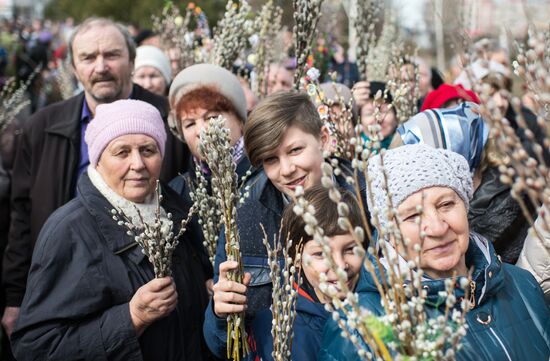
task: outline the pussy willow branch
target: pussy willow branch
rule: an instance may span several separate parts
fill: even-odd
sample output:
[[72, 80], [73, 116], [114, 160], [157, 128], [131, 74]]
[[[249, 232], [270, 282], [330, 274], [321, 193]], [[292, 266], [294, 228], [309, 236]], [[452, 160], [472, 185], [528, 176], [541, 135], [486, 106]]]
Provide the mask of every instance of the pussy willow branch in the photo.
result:
[[296, 287], [300, 287], [301, 281], [300, 272], [301, 256], [301, 252], [296, 252], [296, 258], [292, 259], [289, 255], [289, 250], [293, 244], [293, 240], [286, 238], [284, 244], [281, 239], [283, 235], [275, 235], [272, 248], [263, 225], [261, 227], [264, 235], [263, 242], [267, 250], [268, 258], [268, 264], [270, 268], [270, 277], [272, 281], [272, 303], [271, 307], [272, 315], [272, 327], [271, 332], [273, 339], [273, 349], [272, 356], [275, 361], [291, 361], [292, 342], [294, 334], [293, 330], [293, 326], [296, 315], [296, 304], [298, 292]]
[[[353, 125], [353, 98], [346, 102], [334, 81], [332, 83], [332, 90], [336, 99], [329, 99], [321, 89], [317, 76], [311, 76], [308, 74], [320, 74], [316, 68], [310, 68], [301, 82], [305, 85], [305, 91], [313, 98], [319, 114], [321, 118], [329, 128], [331, 135], [336, 141], [335, 147], [331, 147], [330, 151], [333, 156], [340, 157], [351, 161], [353, 158], [353, 144], [350, 144], [350, 140], [354, 138], [355, 132], [355, 128]], [[339, 111], [333, 111], [333, 106], [339, 106]], [[335, 74], [332, 75], [334, 80]]]
[[64, 100], [68, 99], [73, 96], [76, 88], [74, 81], [73, 82], [74, 77], [69, 64], [67, 60], [59, 61], [59, 63], [55, 77], [57, 83], [60, 90], [61, 95]]
[[221, 216], [222, 214], [219, 199], [216, 195], [210, 195], [208, 191], [208, 183], [202, 171], [200, 164], [197, 164], [195, 169], [196, 181], [190, 194], [191, 199], [197, 207], [197, 212], [198, 222], [202, 231], [204, 239], [203, 243], [208, 253], [210, 261], [214, 265], [216, 250], [220, 231], [223, 223]]
[[162, 218], [161, 204], [163, 197], [161, 194], [159, 181], [157, 181], [155, 193], [157, 203], [153, 222], [147, 222], [137, 207], [136, 210], [138, 219], [131, 219], [121, 210], [113, 209], [111, 211], [113, 219], [118, 222], [118, 224], [127, 228], [127, 234], [134, 237], [135, 241], [141, 246], [142, 250], [154, 268], [155, 277], [160, 278], [170, 276], [172, 272], [172, 255], [179, 242], [179, 239], [186, 230], [186, 227], [192, 216], [195, 210], [194, 205], [189, 209], [187, 217], [181, 221], [180, 228], [177, 234], [173, 233], [172, 213], [166, 213], [166, 220]]
[[274, 42], [278, 34], [281, 30], [282, 9], [273, 3], [273, 0], [269, 0], [266, 4], [262, 6], [261, 10], [255, 21], [254, 27], [257, 29], [258, 35], [257, 44], [253, 45], [255, 48], [255, 70], [256, 76], [252, 85], [252, 90], [261, 98], [267, 95], [267, 73], [270, 65], [276, 57]]
[[[215, 119], [210, 120], [208, 128], [200, 132], [199, 152], [205, 159], [212, 173], [212, 195], [218, 197], [221, 206], [222, 220], [224, 225], [225, 249], [228, 260], [236, 261], [238, 265], [237, 270], [228, 272], [228, 280], [243, 284], [244, 270], [241, 258], [239, 233], [237, 228], [236, 215], [236, 208], [239, 200], [238, 191], [238, 181], [236, 171], [236, 165], [233, 159], [233, 149], [230, 144], [229, 129], [225, 128], [225, 119], [221, 116]], [[236, 360], [246, 356], [250, 352], [244, 323], [245, 317], [245, 312], [229, 314], [227, 321], [228, 325], [227, 342], [227, 357]]]
[[177, 56], [178, 70], [179, 71], [193, 64], [194, 60], [193, 43], [186, 38], [190, 32], [189, 26], [193, 12], [189, 7], [183, 17], [177, 6], [170, 1], [167, 1], [160, 16], [152, 16], [153, 24], [153, 31], [160, 36], [162, 46], [164, 50], [174, 52], [173, 57]]
[[353, 26], [356, 32], [357, 40], [356, 53], [357, 51], [357, 64], [361, 79], [366, 81], [369, 50], [376, 44], [376, 26], [379, 21], [380, 5], [379, 0], [356, 0], [356, 10], [357, 14], [353, 20]]
[[241, 0], [237, 2], [229, 0], [226, 7], [226, 11], [223, 18], [218, 23], [213, 40], [214, 46], [212, 53], [212, 58], [211, 62], [227, 69], [231, 71], [234, 63], [242, 52], [246, 49], [249, 36], [253, 34], [253, 22], [247, 18], [251, 12], [251, 8], [246, 0]]
[[31, 83], [36, 76], [40, 76], [40, 68], [37, 66], [26, 81], [22, 83], [17, 82], [16, 78], [9, 78], [0, 93], [0, 135], [4, 131], [7, 126], [12, 123], [21, 110], [30, 104], [30, 100], [26, 97], [26, 92]]
[[316, 31], [317, 25], [321, 16], [321, 7], [323, 0], [293, 0], [294, 18], [294, 43], [297, 63], [297, 67], [294, 76], [294, 85], [295, 89], [301, 89], [300, 81], [303, 76], [308, 57], [311, 52], [311, 48]]
[[388, 78], [388, 67], [392, 60], [393, 50], [396, 45], [400, 43], [398, 30], [399, 30], [394, 17], [391, 13], [391, 10], [385, 9], [384, 22], [381, 35], [375, 43], [371, 44], [370, 49], [368, 52], [366, 63], [368, 64], [368, 68], [367, 72], [369, 81], [376, 81], [387, 82]]

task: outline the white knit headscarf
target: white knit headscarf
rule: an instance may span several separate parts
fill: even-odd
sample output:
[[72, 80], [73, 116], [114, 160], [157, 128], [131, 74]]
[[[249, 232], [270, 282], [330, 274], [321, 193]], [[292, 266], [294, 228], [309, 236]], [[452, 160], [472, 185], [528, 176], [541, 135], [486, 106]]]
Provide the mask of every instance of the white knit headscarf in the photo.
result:
[[[387, 217], [387, 199], [389, 190], [393, 207], [397, 208], [407, 197], [423, 189], [435, 186], [441, 186], [453, 189], [461, 198], [464, 202], [466, 209], [469, 209], [469, 201], [473, 194], [473, 183], [468, 163], [463, 156], [452, 151], [444, 149], [438, 149], [422, 144], [406, 145], [386, 151], [383, 155], [377, 155], [369, 160], [368, 173], [371, 186], [367, 188], [369, 193], [367, 197], [369, 211], [373, 219], [377, 214], [382, 230], [390, 223]], [[387, 176], [387, 185], [382, 169], [381, 160]], [[371, 194], [374, 202], [371, 202]]]

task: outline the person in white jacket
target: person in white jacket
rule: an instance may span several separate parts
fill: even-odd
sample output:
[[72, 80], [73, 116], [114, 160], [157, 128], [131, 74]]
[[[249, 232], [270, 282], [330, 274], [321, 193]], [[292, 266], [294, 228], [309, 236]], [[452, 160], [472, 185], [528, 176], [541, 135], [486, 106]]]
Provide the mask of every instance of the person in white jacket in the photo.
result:
[[[535, 278], [543, 290], [547, 303], [550, 303], [550, 231], [544, 221], [543, 217], [540, 214], [535, 221], [533, 226], [528, 233], [524, 245], [517, 262], [516, 265], [530, 272]], [[537, 231], [540, 236], [537, 236]]]

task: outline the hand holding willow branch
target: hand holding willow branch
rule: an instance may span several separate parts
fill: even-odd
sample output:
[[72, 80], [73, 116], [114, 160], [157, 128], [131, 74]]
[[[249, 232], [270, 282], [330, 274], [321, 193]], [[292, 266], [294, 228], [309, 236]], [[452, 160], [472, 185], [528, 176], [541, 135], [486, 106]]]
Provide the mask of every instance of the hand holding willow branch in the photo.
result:
[[[229, 129], [225, 128], [225, 120], [222, 116], [209, 121], [208, 128], [201, 132], [199, 147], [199, 151], [204, 157], [212, 173], [212, 194], [220, 199], [225, 239], [225, 249], [228, 261], [236, 261], [238, 265], [236, 269], [227, 271], [227, 279], [240, 284], [244, 284], [244, 270], [241, 259], [240, 246], [240, 240], [236, 220], [236, 208], [239, 200], [238, 181], [236, 170], [236, 165], [233, 159], [233, 149], [230, 144]], [[227, 349], [228, 357], [238, 360], [249, 352], [244, 322], [244, 312], [232, 313], [228, 316], [228, 330]]]

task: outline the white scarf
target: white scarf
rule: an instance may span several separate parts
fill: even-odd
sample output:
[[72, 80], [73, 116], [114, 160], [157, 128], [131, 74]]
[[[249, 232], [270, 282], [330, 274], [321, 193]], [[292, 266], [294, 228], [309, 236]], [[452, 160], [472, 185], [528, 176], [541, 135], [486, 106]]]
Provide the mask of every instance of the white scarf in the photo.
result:
[[[155, 221], [155, 213], [157, 206], [156, 198], [155, 194], [149, 194], [144, 203], [136, 203], [126, 199], [115, 192], [107, 185], [101, 175], [93, 166], [89, 165], [87, 171], [88, 171], [88, 175], [92, 183], [97, 189], [108, 201], [113, 207], [120, 212], [123, 212], [131, 221], [131, 223], [139, 227], [142, 223], [138, 214], [139, 213], [146, 224], [153, 224]], [[165, 210], [160, 206], [161, 220], [164, 225], [169, 223]]]

